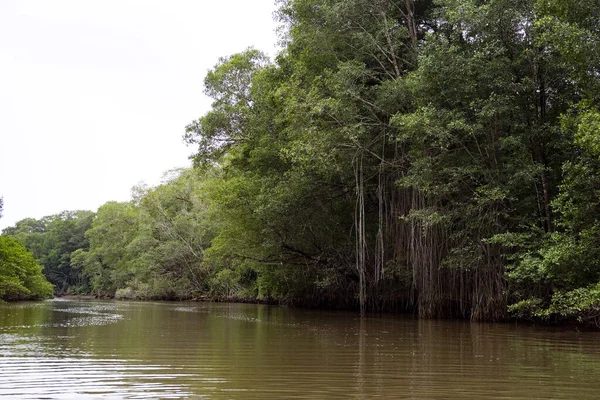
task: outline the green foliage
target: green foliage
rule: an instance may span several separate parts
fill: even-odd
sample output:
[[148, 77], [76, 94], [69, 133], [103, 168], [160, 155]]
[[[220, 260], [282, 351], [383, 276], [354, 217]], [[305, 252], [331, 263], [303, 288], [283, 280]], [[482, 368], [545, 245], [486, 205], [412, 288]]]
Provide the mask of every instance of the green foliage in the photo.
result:
[[596, 319], [596, 323], [600, 322], [600, 285], [594, 285], [584, 288], [580, 288], [567, 292], [558, 292], [553, 297], [549, 308], [539, 314], [542, 316], [555, 316], [559, 318], [592, 318]]
[[155, 188], [136, 187], [134, 201], [123, 203], [110, 202], [100, 207], [90, 229], [85, 233], [90, 243], [89, 251], [74, 254], [73, 259], [90, 281], [92, 293], [101, 296], [116, 296], [120, 298], [145, 299], [181, 299], [193, 297], [204, 290], [207, 284], [206, 273], [201, 266], [204, 248], [208, 246], [211, 236], [211, 227], [204, 214], [207, 207], [202, 194], [204, 178], [194, 170], [171, 171], [170, 178], [165, 183]]
[[49, 298], [53, 296], [53, 292], [52, 285], [46, 280], [42, 274], [42, 269], [33, 256], [19, 241], [13, 238], [9, 237], [0, 236], [0, 300], [21, 300]]
[[537, 298], [533, 298], [521, 301], [509, 307], [509, 311], [515, 317], [537, 321], [549, 322], [570, 321], [575, 321], [590, 326], [600, 327], [600, 283], [590, 286], [578, 288], [571, 291], [560, 291], [554, 294], [550, 302], [546, 303], [541, 299]]
[[66, 211], [59, 214], [45, 217], [39, 220], [28, 218], [17, 222], [15, 226], [6, 228], [2, 233], [17, 238], [34, 256], [43, 267], [44, 274], [53, 285], [58, 293], [65, 293], [70, 286], [78, 286], [87, 287], [88, 283], [78, 270], [72, 267], [71, 255], [78, 250], [87, 250], [89, 244], [84, 234], [89, 228], [95, 213], [88, 211]]
[[595, 110], [586, 110], [580, 117], [580, 119], [575, 136], [576, 144], [593, 157], [600, 157], [600, 113]]
[[129, 244], [133, 241], [138, 227], [138, 211], [134, 204], [128, 203], [109, 202], [99, 208], [90, 228], [86, 233], [86, 237], [90, 242], [89, 251], [77, 254], [77, 266], [81, 265], [83, 273], [90, 281], [93, 294], [101, 296], [113, 296], [121, 282], [125, 283], [132, 276], [130, 272], [132, 257], [128, 249]]
[[240, 279], [236, 272], [230, 269], [222, 269], [216, 273], [216, 274], [211, 280], [210, 284], [211, 290], [211, 294], [220, 298], [233, 299], [239, 298], [243, 288], [237, 283]]
[[530, 320], [537, 316], [543, 306], [543, 300], [539, 298], [529, 298], [518, 302], [509, 306], [508, 311], [515, 317], [521, 319], [526, 319]]
[[199, 152], [193, 158], [197, 166], [210, 161], [216, 161], [234, 145], [244, 141], [248, 134], [246, 127], [248, 123], [248, 115], [252, 106], [251, 94], [252, 86], [252, 77], [255, 72], [265, 66], [267, 62], [267, 57], [255, 49], [249, 49], [244, 52], [225, 58], [221, 58], [213, 70], [208, 73], [205, 79], [205, 93], [214, 99], [213, 109], [204, 116], [187, 126], [184, 138], [189, 144], [198, 144]]

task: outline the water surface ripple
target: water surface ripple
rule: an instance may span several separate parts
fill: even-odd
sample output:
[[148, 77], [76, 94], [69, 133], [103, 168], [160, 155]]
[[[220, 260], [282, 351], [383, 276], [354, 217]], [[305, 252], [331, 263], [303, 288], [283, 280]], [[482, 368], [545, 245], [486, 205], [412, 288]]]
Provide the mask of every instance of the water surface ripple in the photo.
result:
[[504, 324], [473, 324], [461, 321], [417, 321], [410, 317], [393, 315], [373, 316], [362, 320], [352, 313], [298, 310], [260, 305], [193, 303], [150, 303], [74, 300], [54, 300], [43, 302], [0, 305], [0, 397], [23, 399], [124, 399], [187, 398], [228, 399], [312, 399], [335, 398], [366, 399], [372, 398], [431, 399], [595, 399], [600, 391], [600, 333]]

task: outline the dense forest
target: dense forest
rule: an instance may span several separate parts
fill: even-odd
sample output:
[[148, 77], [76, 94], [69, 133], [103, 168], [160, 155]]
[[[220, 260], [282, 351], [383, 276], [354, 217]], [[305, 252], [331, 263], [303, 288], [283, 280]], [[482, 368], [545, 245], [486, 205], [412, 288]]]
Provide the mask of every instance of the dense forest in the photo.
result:
[[131, 202], [107, 202], [94, 213], [85, 211], [66, 212], [38, 220], [24, 219], [2, 233], [15, 238], [34, 254], [57, 293], [82, 293], [129, 299], [199, 299], [260, 300], [299, 306], [355, 309], [361, 311], [411, 311], [423, 318], [446, 317], [491, 321], [517, 318], [553, 322], [568, 320], [600, 325], [600, 1], [564, 0], [280, 0], [277, 5], [282, 50], [273, 61], [255, 48], [221, 58], [205, 79], [205, 93], [213, 99], [212, 110], [186, 126], [184, 140], [194, 147], [194, 168], [170, 172], [159, 187], [133, 187]]

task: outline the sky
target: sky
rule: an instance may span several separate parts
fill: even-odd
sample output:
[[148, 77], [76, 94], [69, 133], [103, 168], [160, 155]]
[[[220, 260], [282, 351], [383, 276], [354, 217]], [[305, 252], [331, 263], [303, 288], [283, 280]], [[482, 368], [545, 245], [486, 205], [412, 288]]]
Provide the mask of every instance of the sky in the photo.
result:
[[251, 46], [274, 56], [277, 50], [276, 23], [273, 19], [274, 0], [160, 0], [0, 0], [0, 196], [4, 196], [4, 209], [0, 224], [0, 230], [26, 217], [39, 218], [66, 210], [95, 210], [107, 201], [128, 201], [132, 187], [141, 182], [156, 186], [166, 170], [191, 165], [188, 157], [196, 150], [183, 144], [182, 137], [186, 125], [206, 113], [212, 101], [203, 94], [203, 78], [221, 57], [242, 51]]

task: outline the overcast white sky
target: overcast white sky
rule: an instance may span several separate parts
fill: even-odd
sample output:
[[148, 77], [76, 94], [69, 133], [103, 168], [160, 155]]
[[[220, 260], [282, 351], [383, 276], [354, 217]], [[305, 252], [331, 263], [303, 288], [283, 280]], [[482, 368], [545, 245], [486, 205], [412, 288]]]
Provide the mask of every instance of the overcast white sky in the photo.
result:
[[208, 111], [211, 101], [202, 94], [202, 82], [207, 70], [213, 67], [220, 56], [226, 56], [252, 46], [273, 56], [276, 51], [275, 23], [271, 15], [275, 9], [274, 0], [161, 0], [0, 0], [0, 196], [4, 196], [4, 215], [0, 222], [1, 229], [27, 217], [38, 218], [65, 210], [87, 209], [94, 210], [109, 200], [125, 201], [129, 199], [131, 187], [141, 181], [153, 185], [159, 182], [164, 171], [189, 164], [188, 157], [195, 149], [184, 145], [181, 138], [187, 124]]

